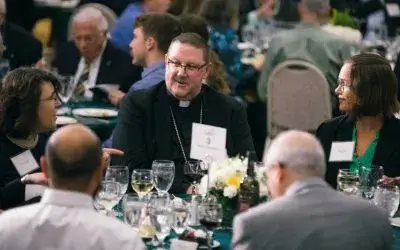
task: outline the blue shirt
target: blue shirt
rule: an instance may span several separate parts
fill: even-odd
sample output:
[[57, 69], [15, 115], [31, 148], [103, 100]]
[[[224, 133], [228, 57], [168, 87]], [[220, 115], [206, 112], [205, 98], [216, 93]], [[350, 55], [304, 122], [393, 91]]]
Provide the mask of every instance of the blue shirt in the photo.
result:
[[[165, 79], [165, 61], [163, 60], [158, 62], [157, 62], [150, 66], [144, 69], [142, 73], [142, 79], [133, 84], [130, 88], [129, 91], [130, 92], [142, 89], [147, 89], [159, 83]], [[112, 146], [113, 135], [111, 135], [110, 138], [105, 141], [104, 140], [103, 147], [106, 148], [111, 148]]]
[[157, 84], [165, 79], [165, 61], [163, 60], [158, 62], [157, 62], [150, 66], [144, 69], [141, 75], [142, 76], [141, 80], [140, 80], [135, 83], [130, 87], [129, 92], [136, 90], [145, 89], [149, 88]]
[[115, 46], [129, 53], [130, 53], [129, 45], [133, 38], [134, 23], [138, 16], [139, 16], [145, 12], [141, 3], [131, 3], [127, 7], [120, 16], [113, 27], [111, 31], [111, 40]]

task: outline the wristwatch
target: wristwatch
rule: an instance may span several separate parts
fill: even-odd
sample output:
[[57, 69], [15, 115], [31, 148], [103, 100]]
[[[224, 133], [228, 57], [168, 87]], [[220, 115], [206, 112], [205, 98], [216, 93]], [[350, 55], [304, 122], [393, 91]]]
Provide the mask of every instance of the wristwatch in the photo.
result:
[[24, 184], [31, 184], [32, 182], [31, 178], [30, 180], [30, 175], [28, 174], [26, 175], [24, 175], [21, 179], [21, 183]]

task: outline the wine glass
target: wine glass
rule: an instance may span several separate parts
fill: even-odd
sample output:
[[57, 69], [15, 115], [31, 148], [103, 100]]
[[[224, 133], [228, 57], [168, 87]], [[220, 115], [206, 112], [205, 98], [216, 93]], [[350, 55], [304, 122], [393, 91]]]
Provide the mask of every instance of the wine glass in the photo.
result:
[[175, 166], [173, 161], [165, 160], [154, 160], [152, 164], [153, 178], [153, 183], [159, 194], [163, 194], [163, 193], [167, 194], [172, 185], [174, 180], [175, 170]]
[[149, 209], [150, 220], [155, 230], [156, 236], [161, 245], [159, 249], [164, 249], [163, 246], [165, 238], [169, 235], [172, 227], [173, 221], [172, 212], [170, 207], [157, 203], [156, 204], [152, 204]]
[[[109, 166], [106, 171], [104, 179], [117, 182], [120, 186], [120, 192], [119, 201], [123, 197], [127, 190], [129, 182], [129, 170], [128, 166]], [[114, 213], [118, 216], [121, 216], [121, 212], [116, 211], [118, 212]]]
[[178, 236], [182, 235], [186, 228], [187, 224], [187, 220], [189, 216], [189, 204], [183, 200], [179, 198], [175, 199], [171, 202], [171, 206], [173, 217], [173, 228], [176, 233]]
[[120, 186], [117, 182], [104, 180], [100, 184], [98, 193], [96, 197], [96, 202], [97, 202], [105, 208], [107, 215], [113, 215], [112, 211], [113, 207], [117, 204], [120, 199]]
[[368, 200], [370, 200], [373, 198], [375, 190], [378, 185], [379, 180], [381, 180], [384, 174], [384, 171], [382, 166], [370, 165], [372, 166], [362, 166], [360, 169], [360, 185], [361, 193], [362, 197]]
[[67, 106], [68, 103], [73, 94], [76, 87], [77, 83], [75, 80], [74, 76], [60, 76], [60, 87], [58, 91], [58, 95], [60, 99], [65, 107], [61, 108], [67, 113], [71, 112], [70, 111], [70, 110]]
[[397, 211], [399, 206], [400, 198], [399, 188], [397, 186], [393, 185], [379, 185], [376, 189], [374, 194], [373, 203], [379, 207], [382, 208], [387, 211], [390, 217], [393, 217], [394, 215]]
[[143, 219], [145, 218], [146, 214], [146, 208], [147, 202], [140, 198], [138, 195], [134, 194], [125, 194], [123, 200], [124, 221], [138, 231], [139, 231], [140, 226]]
[[207, 237], [207, 245], [209, 250], [211, 250], [213, 244], [212, 233], [215, 229], [219, 227], [222, 222], [223, 214], [222, 206], [214, 201], [209, 200], [211, 201], [206, 201], [201, 203], [199, 206], [199, 212], [200, 224], [206, 229]]
[[202, 166], [203, 162], [196, 160], [190, 160], [184, 164], [184, 175], [185, 175], [189, 178], [192, 183], [191, 185], [193, 188], [193, 194], [197, 193], [198, 185], [198, 184], [205, 173], [203, 170]]
[[153, 175], [152, 170], [142, 169], [134, 169], [132, 173], [131, 181], [131, 185], [133, 189], [138, 195], [142, 200], [145, 195], [146, 195], [152, 190], [154, 186], [153, 181]]
[[351, 195], [357, 195], [359, 191], [359, 176], [358, 171], [354, 172], [352, 172], [348, 169], [339, 169], [338, 175], [337, 178], [337, 187], [338, 191]]

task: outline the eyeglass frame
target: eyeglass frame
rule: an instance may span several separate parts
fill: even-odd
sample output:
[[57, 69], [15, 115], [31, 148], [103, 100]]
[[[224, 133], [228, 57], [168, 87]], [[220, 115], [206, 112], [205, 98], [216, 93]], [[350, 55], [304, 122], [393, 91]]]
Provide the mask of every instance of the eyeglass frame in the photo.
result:
[[337, 81], [338, 87], [341, 91], [345, 91], [346, 88], [351, 89], [352, 89], [352, 85], [350, 84], [345, 83], [345, 81], [341, 79], [340, 79]]
[[183, 62], [175, 61], [167, 57], [167, 65], [169, 65], [170, 67], [171, 64], [177, 69], [183, 68], [183, 71], [188, 74], [189, 72], [192, 73], [198, 72], [203, 68], [209, 64], [210, 63], [206, 62], [202, 65], [184, 64], [181, 63]]

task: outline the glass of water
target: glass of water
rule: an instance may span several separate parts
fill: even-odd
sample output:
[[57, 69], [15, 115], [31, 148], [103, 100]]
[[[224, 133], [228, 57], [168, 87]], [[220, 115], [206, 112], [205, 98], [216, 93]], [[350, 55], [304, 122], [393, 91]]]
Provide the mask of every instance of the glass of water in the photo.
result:
[[381, 180], [384, 174], [384, 171], [382, 166], [370, 165], [372, 166], [362, 166], [360, 169], [360, 188], [361, 194], [364, 199], [370, 200], [373, 198], [376, 187], [377, 188], [379, 180]]
[[113, 215], [112, 210], [115, 205], [119, 202], [120, 198], [120, 187], [118, 183], [114, 181], [109, 181], [103, 180], [100, 184], [98, 193], [96, 197], [96, 202], [100, 204], [100, 205], [106, 209], [107, 215]]
[[177, 198], [176, 198], [171, 202], [171, 206], [173, 217], [173, 228], [177, 235], [179, 236], [183, 234], [186, 229], [188, 217], [189, 217], [189, 204], [184, 200]]
[[173, 219], [172, 212], [171, 208], [169, 206], [165, 206], [154, 204], [156, 205], [152, 205], [149, 209], [150, 220], [155, 230], [156, 236], [161, 245], [159, 249], [164, 249], [163, 247], [164, 241], [167, 236], [169, 236], [173, 223]]
[[392, 218], [397, 211], [399, 206], [400, 198], [399, 188], [397, 186], [391, 185], [381, 185], [376, 188], [373, 199], [374, 204], [388, 211], [389, 216]]
[[153, 183], [159, 194], [167, 194], [172, 185], [174, 180], [175, 172], [175, 166], [173, 161], [167, 160], [154, 160], [152, 164], [153, 178]]
[[358, 195], [359, 191], [359, 176], [358, 171], [356, 172], [352, 172], [348, 169], [340, 169], [338, 173], [337, 180], [337, 190], [346, 194], [353, 195]]
[[139, 197], [138, 195], [134, 194], [126, 194], [123, 199], [123, 201], [124, 221], [138, 231], [140, 227], [142, 222], [146, 216], [146, 208], [147, 202]]
[[[128, 166], [109, 166], [106, 171], [104, 178], [106, 180], [114, 181], [117, 182], [120, 187], [119, 192], [120, 190], [119, 197], [119, 201], [123, 197], [127, 190], [129, 182], [129, 170]], [[118, 210], [115, 214], [119, 216], [122, 215]]]

